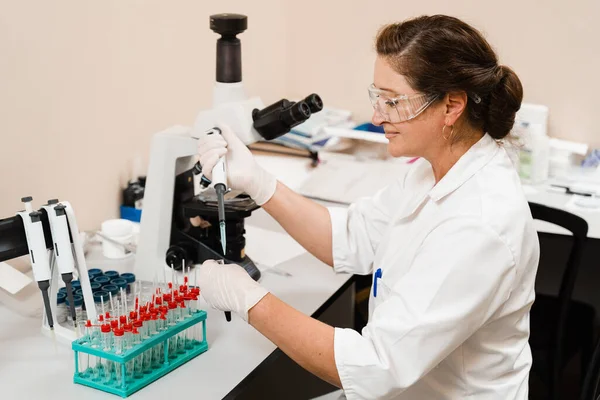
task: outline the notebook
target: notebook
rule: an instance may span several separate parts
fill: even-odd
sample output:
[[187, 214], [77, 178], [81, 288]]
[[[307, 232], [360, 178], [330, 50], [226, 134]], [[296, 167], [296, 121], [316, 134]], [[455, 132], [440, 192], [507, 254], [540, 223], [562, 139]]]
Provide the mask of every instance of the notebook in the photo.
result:
[[323, 161], [311, 174], [298, 190], [303, 195], [315, 199], [344, 204], [349, 204], [361, 197], [370, 196], [397, 179], [402, 179], [410, 168], [406, 158], [385, 160], [359, 160], [349, 157], [347, 158], [331, 158]]

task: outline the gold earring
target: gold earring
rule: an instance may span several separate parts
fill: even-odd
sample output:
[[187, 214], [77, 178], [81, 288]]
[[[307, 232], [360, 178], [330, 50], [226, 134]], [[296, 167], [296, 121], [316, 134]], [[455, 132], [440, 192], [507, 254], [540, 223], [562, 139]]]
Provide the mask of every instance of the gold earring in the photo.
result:
[[445, 128], [448, 126], [445, 124], [442, 130], [442, 136], [443, 136], [445, 140], [447, 140], [453, 136], [454, 129], [454, 125], [451, 126], [451, 131], [449, 137], [444, 135]]

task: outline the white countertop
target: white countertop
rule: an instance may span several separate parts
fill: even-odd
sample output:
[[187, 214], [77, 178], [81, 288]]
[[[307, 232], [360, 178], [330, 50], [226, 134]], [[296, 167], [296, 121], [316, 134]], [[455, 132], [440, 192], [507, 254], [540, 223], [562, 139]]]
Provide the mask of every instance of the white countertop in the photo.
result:
[[[294, 190], [299, 190], [308, 180], [317, 177], [322, 178], [322, 185], [326, 188], [325, 192], [331, 192], [331, 188], [335, 186], [335, 176], [325, 174], [321, 175], [316, 172], [319, 166], [313, 169], [309, 167], [309, 161], [304, 158], [279, 156], [275, 155], [263, 156], [257, 156], [258, 162], [266, 169], [273, 173], [284, 183]], [[523, 185], [527, 200], [567, 211], [580, 216], [587, 221], [589, 227], [588, 238], [600, 239], [600, 199], [596, 199], [598, 203], [598, 207], [594, 209], [587, 209], [573, 205], [574, 195], [552, 192], [547, 189], [548, 183], [541, 185]], [[538, 231], [542, 232], [560, 234], [570, 234], [567, 230], [541, 221], [535, 221]], [[409, 169], [410, 164], [404, 164], [405, 168], [395, 160], [393, 173], [401, 174]], [[339, 156], [325, 153], [322, 156], [326, 159], [334, 159]], [[371, 182], [356, 182], [357, 186], [361, 185], [368, 186]], [[311, 182], [311, 187], [318, 187], [321, 182]], [[385, 179], [378, 184], [385, 185]], [[367, 190], [364, 195], [368, 195]], [[346, 158], [349, 156], [341, 156]], [[326, 175], [328, 179], [324, 179]]]
[[[85, 398], [89, 400], [112, 398], [107, 393], [72, 383], [74, 366], [72, 349], [60, 344], [53, 346], [53, 341], [40, 333], [40, 319], [20, 316], [0, 304], [0, 316], [2, 323], [0, 330], [0, 382], [1, 398], [12, 399], [66, 399]], [[207, 325], [207, 335], [209, 350], [131, 396], [132, 399], [163, 399], [171, 396], [196, 393], [200, 399], [221, 399], [227, 394], [276, 349], [274, 345], [242, 320], [234, 315], [231, 322], [226, 321], [223, 313], [202, 306], [208, 312]], [[292, 273], [292, 278], [266, 272], [262, 274], [261, 283], [281, 299], [307, 315], [311, 315], [350, 279], [351, 275], [334, 273], [332, 269], [319, 261], [307, 252], [279, 265], [280, 269]], [[283, 232], [281, 228], [263, 210], [258, 210], [246, 221], [250, 225]], [[248, 241], [261, 239], [247, 236]]]

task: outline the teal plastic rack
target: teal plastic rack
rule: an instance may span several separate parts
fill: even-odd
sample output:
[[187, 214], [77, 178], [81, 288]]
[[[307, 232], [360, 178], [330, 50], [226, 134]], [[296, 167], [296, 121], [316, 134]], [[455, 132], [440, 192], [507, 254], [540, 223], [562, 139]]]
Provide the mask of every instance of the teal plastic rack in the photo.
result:
[[[207, 350], [208, 346], [206, 339], [206, 311], [198, 310], [190, 316], [161, 332], [154, 335], [120, 354], [103, 351], [98, 347], [94, 347], [87, 336], [72, 342], [74, 353], [75, 366], [74, 383], [87, 386], [123, 397], [127, 397], [168, 373]], [[82, 359], [87, 359], [88, 364], [90, 359], [94, 360], [92, 366], [80, 365]], [[198, 323], [202, 323], [201, 340], [199, 329]]]

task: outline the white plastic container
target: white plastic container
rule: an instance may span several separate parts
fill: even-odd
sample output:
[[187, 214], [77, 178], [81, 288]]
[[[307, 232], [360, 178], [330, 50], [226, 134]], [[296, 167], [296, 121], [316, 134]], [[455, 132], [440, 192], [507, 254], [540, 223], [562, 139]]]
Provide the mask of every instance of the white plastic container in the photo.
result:
[[513, 132], [520, 140], [521, 147], [519, 151], [518, 164], [519, 175], [524, 183], [533, 184], [540, 184], [548, 179], [550, 156], [550, 139], [547, 135], [548, 107], [541, 105], [523, 103], [516, 117]]
[[541, 126], [537, 124], [532, 124], [523, 128], [522, 142], [523, 144], [519, 154], [519, 174], [523, 182], [530, 184], [540, 184], [548, 179], [550, 148], [550, 139], [543, 131]]
[[[133, 233], [134, 229], [131, 221], [123, 219], [111, 219], [103, 222], [101, 226], [101, 233], [114, 241], [128, 245], [132, 243], [133, 239]], [[129, 255], [125, 248], [103, 238], [102, 241], [102, 251], [104, 256], [111, 259], [116, 259], [123, 258]]]

